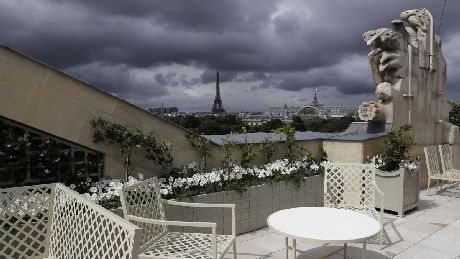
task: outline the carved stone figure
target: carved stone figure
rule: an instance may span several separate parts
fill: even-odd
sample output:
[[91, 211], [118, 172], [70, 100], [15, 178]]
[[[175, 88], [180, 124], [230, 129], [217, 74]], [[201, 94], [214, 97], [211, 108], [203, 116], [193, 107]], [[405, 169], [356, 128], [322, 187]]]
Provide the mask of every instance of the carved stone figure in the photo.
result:
[[370, 102], [364, 102], [359, 106], [358, 111], [358, 116], [361, 120], [366, 121], [377, 121], [379, 120], [381, 116], [379, 116], [381, 112], [380, 109], [379, 104], [380, 103], [372, 101], [368, 101]]
[[[427, 34], [430, 27], [430, 17], [425, 9], [403, 11], [400, 15], [400, 20], [392, 20], [392, 28], [381, 28], [364, 33], [363, 38], [367, 45], [372, 46], [372, 50], [368, 55], [368, 59], [371, 70], [372, 77], [376, 85], [376, 93], [379, 100], [382, 104], [388, 105], [392, 104], [393, 98], [397, 95], [402, 95], [400, 87], [403, 79], [409, 71], [401, 65], [405, 60], [407, 65], [408, 45], [411, 45], [414, 49], [418, 48], [419, 58], [419, 67], [429, 67], [427, 60], [428, 56], [427, 51]], [[412, 93], [406, 93], [407, 96], [412, 96]], [[386, 108], [385, 112], [393, 110]], [[369, 107], [365, 105], [361, 108]], [[394, 116], [386, 116], [389, 118]]]
[[418, 48], [420, 55], [419, 62], [419, 66], [425, 68], [429, 67], [429, 58], [428, 54], [429, 42], [429, 35], [428, 31], [430, 27], [430, 16], [426, 9], [416, 9], [412, 10], [408, 10], [401, 13], [400, 16], [401, 20], [406, 21], [409, 26], [405, 28], [410, 36], [409, 38], [409, 42], [416, 42], [414, 47]]
[[369, 53], [368, 58], [371, 69], [374, 82], [378, 85], [384, 82], [395, 83], [401, 77], [399, 71], [398, 71], [401, 66], [399, 59], [401, 55], [401, 47], [403, 36], [401, 33], [392, 30], [388, 28], [383, 28], [374, 30], [364, 33], [363, 37], [367, 44], [368, 45], [372, 45], [373, 50]]
[[376, 93], [380, 101], [388, 101], [392, 99], [392, 86], [390, 83], [386, 82], [382, 82], [377, 86]]

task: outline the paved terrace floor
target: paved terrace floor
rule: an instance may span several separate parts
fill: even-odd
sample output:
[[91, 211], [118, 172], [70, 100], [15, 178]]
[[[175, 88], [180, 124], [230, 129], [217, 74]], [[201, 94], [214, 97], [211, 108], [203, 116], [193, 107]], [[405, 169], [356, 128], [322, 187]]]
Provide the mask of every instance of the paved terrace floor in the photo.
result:
[[[392, 214], [385, 213], [385, 239], [384, 246], [381, 250], [377, 242], [372, 241], [367, 246], [368, 250], [367, 258], [427, 258], [431, 259], [454, 258], [460, 259], [460, 188], [458, 184], [439, 190], [437, 187], [430, 189], [428, 196], [425, 191], [421, 191], [419, 208], [407, 213], [405, 217], [400, 218]], [[285, 258], [284, 237], [283, 237], [265, 228], [260, 230], [237, 236], [238, 259], [253, 258], [265, 258], [269, 259], [280, 258]], [[297, 258], [316, 258], [326, 255], [340, 247], [338, 246], [326, 245], [303, 242], [297, 242], [298, 251]], [[347, 258], [361, 258], [362, 244], [348, 244]], [[329, 258], [343, 258], [343, 252], [339, 253]], [[234, 258], [231, 253], [225, 258]], [[293, 258], [291, 252], [288, 258]]]

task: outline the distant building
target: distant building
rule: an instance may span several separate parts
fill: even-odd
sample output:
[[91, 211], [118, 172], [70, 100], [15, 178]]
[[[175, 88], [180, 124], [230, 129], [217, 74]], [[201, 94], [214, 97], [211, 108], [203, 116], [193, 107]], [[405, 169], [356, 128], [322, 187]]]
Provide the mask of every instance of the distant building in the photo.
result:
[[241, 118], [242, 122], [250, 126], [261, 125], [268, 121], [270, 119], [265, 118], [261, 112], [240, 112], [238, 115], [239, 118]]
[[219, 82], [220, 81], [219, 76], [219, 71], [217, 71], [216, 76], [216, 93], [212, 109], [212, 114], [220, 114], [225, 113], [225, 110], [223, 106], [221, 97], [220, 93], [220, 89]]
[[317, 97], [317, 91], [316, 89], [313, 101], [309, 104], [304, 106], [296, 107], [288, 107], [286, 103], [283, 107], [272, 107], [266, 110], [263, 114], [263, 116], [273, 119], [279, 119], [284, 122], [288, 122], [292, 121], [292, 116], [298, 116], [305, 120], [310, 120], [308, 121], [316, 120], [332, 118], [343, 117], [349, 114], [355, 114], [357, 111], [357, 107], [349, 106], [335, 106], [325, 105], [320, 103]]
[[157, 107], [153, 108], [149, 108], [148, 111], [152, 113], [157, 115], [170, 114], [178, 113], [178, 107]]

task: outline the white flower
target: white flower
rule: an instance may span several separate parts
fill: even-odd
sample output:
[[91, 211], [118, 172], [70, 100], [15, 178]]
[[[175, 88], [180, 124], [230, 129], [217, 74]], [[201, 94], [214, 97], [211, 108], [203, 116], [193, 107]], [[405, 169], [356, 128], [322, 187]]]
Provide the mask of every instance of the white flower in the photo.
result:
[[72, 184], [68, 187], [71, 189], [75, 189], [76, 187], [76, 185], [74, 184]]
[[90, 195], [89, 195], [88, 199], [96, 203], [100, 202], [99, 201], [98, 195], [94, 193]]
[[98, 192], [98, 188], [96, 187], [92, 187], [88, 190], [92, 193], [97, 193]]
[[163, 195], [167, 195], [169, 193], [168, 189], [160, 189], [160, 193]]
[[319, 170], [320, 167], [316, 164], [314, 163], [315, 164], [311, 164], [310, 167], [311, 170], [316, 170], [314, 171]]
[[193, 161], [187, 165], [187, 168], [192, 170], [197, 168], [198, 167], [198, 163], [195, 161]]

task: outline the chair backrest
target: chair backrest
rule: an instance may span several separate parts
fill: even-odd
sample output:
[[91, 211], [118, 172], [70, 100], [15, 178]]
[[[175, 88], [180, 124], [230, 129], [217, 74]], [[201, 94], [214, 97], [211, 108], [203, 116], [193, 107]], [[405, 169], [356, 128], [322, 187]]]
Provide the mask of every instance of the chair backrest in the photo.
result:
[[0, 189], [0, 258], [29, 258], [33, 257], [42, 258], [48, 254], [48, 223], [51, 217], [51, 195], [55, 186], [51, 184]]
[[41, 185], [0, 189], [0, 258], [45, 258], [49, 257], [57, 259], [80, 258], [116, 258], [133, 259], [137, 258], [140, 233], [140, 229], [136, 226], [82, 196], [61, 184]]
[[448, 144], [444, 144], [446, 145], [439, 145], [439, 152], [441, 160], [442, 171], [445, 172], [449, 171], [453, 169], [454, 169], [452, 159], [452, 147]]
[[375, 189], [374, 185], [375, 181], [375, 166], [370, 164], [340, 163], [329, 163], [325, 165], [324, 190], [324, 207], [343, 208], [352, 208], [368, 210], [375, 210]]
[[56, 184], [55, 193], [53, 201], [53, 211], [52, 222], [50, 232], [50, 245], [49, 252], [50, 256], [57, 259], [78, 258], [124, 258], [126, 259], [137, 258], [139, 241], [140, 229], [136, 226], [82, 196], [61, 184]]
[[[154, 177], [140, 182], [124, 188], [121, 191], [120, 197], [125, 218], [129, 215], [151, 219], [165, 220], [165, 214], [162, 203], [158, 179]], [[140, 250], [142, 251], [169, 231], [165, 225], [157, 225], [132, 221], [133, 223], [142, 228], [141, 235], [141, 243]]]
[[430, 176], [442, 175], [441, 161], [439, 153], [439, 150], [437, 146], [426, 146], [428, 147], [424, 147], [424, 151], [425, 155], [427, 168], [429, 177]]

